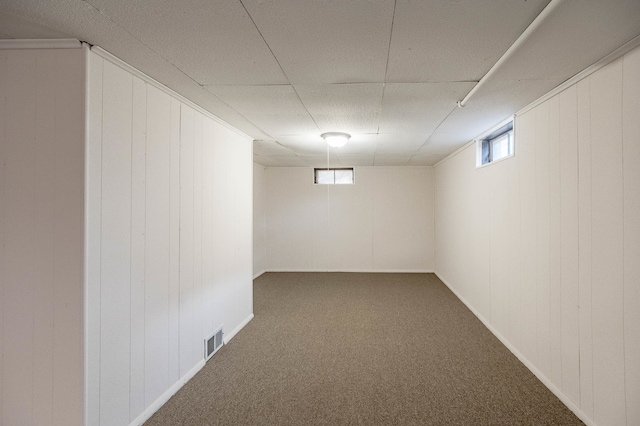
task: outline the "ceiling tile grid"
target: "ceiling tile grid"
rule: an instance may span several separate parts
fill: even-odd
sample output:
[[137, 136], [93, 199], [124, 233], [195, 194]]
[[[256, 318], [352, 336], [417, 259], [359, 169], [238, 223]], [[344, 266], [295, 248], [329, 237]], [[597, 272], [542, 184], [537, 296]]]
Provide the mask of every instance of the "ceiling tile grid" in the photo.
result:
[[273, 167], [317, 164], [326, 154], [326, 145], [319, 134], [330, 131], [345, 131], [353, 136], [346, 146], [329, 154], [342, 164], [385, 165], [431, 165], [640, 34], [640, 2], [636, 0], [564, 0], [461, 109], [456, 106], [547, 5], [550, 0], [341, 0], [135, 0], [3, 0], [0, 4], [0, 38], [34, 38], [73, 37], [103, 48], [253, 137], [255, 162]]

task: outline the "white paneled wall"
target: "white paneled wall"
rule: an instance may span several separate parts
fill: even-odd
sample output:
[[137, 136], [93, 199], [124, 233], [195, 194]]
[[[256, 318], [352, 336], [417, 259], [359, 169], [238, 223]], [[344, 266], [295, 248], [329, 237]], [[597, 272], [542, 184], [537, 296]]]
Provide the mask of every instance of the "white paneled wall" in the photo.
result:
[[85, 52], [78, 48], [50, 50], [0, 50], [0, 372], [0, 425], [82, 425], [84, 388], [83, 377], [83, 341], [84, 155]]
[[354, 185], [313, 185], [313, 168], [266, 168], [266, 271], [369, 271], [384, 272], [401, 271], [424, 272], [433, 270], [434, 244], [434, 218], [433, 167], [356, 167]]
[[519, 116], [516, 121], [516, 154], [513, 158], [479, 169], [475, 169], [475, 147], [471, 146], [435, 167], [436, 207], [436, 273], [555, 391], [586, 420], [598, 425], [636, 425], [640, 423], [640, 123], [640, 49], [636, 49], [559, 94]]
[[254, 216], [253, 221], [253, 269], [254, 277], [261, 275], [266, 269], [266, 176], [266, 168], [260, 164], [254, 163], [253, 170], [253, 195], [254, 205], [253, 212]]
[[204, 364], [204, 339], [223, 324], [226, 342], [252, 317], [252, 142], [118, 64], [91, 53], [89, 65], [89, 131], [87, 161], [87, 321], [87, 422], [92, 425], [124, 425], [144, 420]]

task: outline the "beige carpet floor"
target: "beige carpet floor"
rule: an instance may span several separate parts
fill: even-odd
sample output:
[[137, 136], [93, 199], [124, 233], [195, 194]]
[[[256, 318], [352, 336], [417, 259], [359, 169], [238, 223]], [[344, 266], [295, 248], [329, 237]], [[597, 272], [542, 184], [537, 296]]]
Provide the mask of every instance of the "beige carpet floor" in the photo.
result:
[[299, 273], [266, 273], [254, 281], [254, 319], [210, 360], [207, 365], [145, 424], [151, 425], [573, 425], [582, 424], [518, 359], [507, 350], [434, 274]]

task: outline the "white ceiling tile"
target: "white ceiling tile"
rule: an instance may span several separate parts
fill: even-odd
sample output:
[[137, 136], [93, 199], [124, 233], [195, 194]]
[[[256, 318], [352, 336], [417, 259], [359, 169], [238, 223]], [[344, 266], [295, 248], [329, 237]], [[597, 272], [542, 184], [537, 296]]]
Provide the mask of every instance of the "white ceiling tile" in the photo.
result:
[[212, 0], [208, 1], [192, 0], [138, 0], [134, 2], [118, 0], [86, 0], [135, 37], [201, 84], [232, 84], [237, 85], [260, 84], [284, 84], [288, 82], [274, 57], [242, 5], [240, 1]]
[[[307, 156], [301, 155], [297, 158], [305, 165], [303, 166], [318, 168], [327, 168], [327, 156]], [[331, 156], [329, 159], [329, 167], [342, 167], [340, 160], [336, 157]]]
[[377, 133], [380, 116], [382, 95], [384, 85], [380, 83], [355, 83], [350, 84], [298, 85], [294, 86], [301, 100], [315, 121], [322, 132], [329, 132], [338, 131], [350, 133]]
[[486, 73], [535, 18], [550, 0], [515, 1], [511, 0], [478, 0], [456, 1], [426, 0], [421, 1], [397, 0], [390, 51], [387, 78], [387, 82], [431, 82], [454, 81], [477, 81]]
[[376, 155], [374, 161], [374, 166], [404, 166], [408, 164], [412, 156], [383, 155]]
[[374, 166], [374, 156], [369, 156], [347, 155], [342, 155], [338, 157], [338, 158], [343, 167], [349, 167], [370, 166]]
[[61, 38], [70, 38], [70, 36], [60, 31], [55, 30], [39, 24], [31, 22], [20, 17], [0, 11], [0, 28], [2, 29], [0, 37], [4, 38], [25, 39], [33, 39], [48, 38], [52, 39]]
[[389, 83], [385, 85], [382, 107], [382, 115], [379, 132], [384, 133], [417, 133], [429, 136], [451, 111], [456, 106], [456, 102], [464, 97], [473, 87], [476, 83]]
[[244, 0], [243, 3], [291, 82], [295, 84], [347, 83], [356, 82], [380, 82], [384, 81], [394, 4], [394, 0], [358, 0], [342, 1], [320, 0], [284, 0], [278, 1]]
[[409, 160], [408, 165], [417, 166], [432, 166], [447, 156], [447, 154], [440, 154], [436, 155], [415, 155]]
[[253, 143], [253, 153], [259, 156], [284, 155], [294, 155], [294, 153], [288, 148], [281, 145], [276, 141], [254, 140]]
[[[307, 167], [307, 166], [302, 158], [298, 156], [293, 155], [289, 156], [276, 156], [264, 157], [269, 159], [271, 164], [270, 163], [269, 167]], [[254, 157], [254, 162], [256, 158], [261, 158], [259, 157]]]
[[416, 153], [419, 148], [423, 145], [426, 139], [425, 135], [399, 134], [381, 134], [377, 136], [376, 150], [375, 152], [377, 160], [378, 155], [412, 155]]
[[270, 112], [282, 114], [297, 114], [306, 112], [292, 85], [279, 85], [235, 86], [236, 85], [227, 86], [209, 85], [205, 88], [217, 96], [239, 112], [246, 113], [261, 113]]
[[266, 167], [278, 167], [279, 165], [277, 161], [274, 156], [270, 156], [262, 157], [255, 155], [254, 155], [253, 159], [254, 163], [256, 163]]
[[300, 101], [293, 87], [289, 85], [272, 85], [268, 86], [207, 86], [207, 89], [267, 134], [272, 136], [276, 134], [296, 134], [319, 133], [319, 129]]
[[320, 137], [319, 132], [315, 134], [297, 135], [286, 135], [276, 136], [277, 141], [282, 145], [301, 155], [326, 155], [327, 151], [327, 145], [324, 140]]
[[554, 11], [499, 70], [494, 76], [495, 80], [554, 79], [565, 79], [578, 73], [609, 53], [640, 34], [640, 0], [618, 0], [614, 1], [564, 1]]

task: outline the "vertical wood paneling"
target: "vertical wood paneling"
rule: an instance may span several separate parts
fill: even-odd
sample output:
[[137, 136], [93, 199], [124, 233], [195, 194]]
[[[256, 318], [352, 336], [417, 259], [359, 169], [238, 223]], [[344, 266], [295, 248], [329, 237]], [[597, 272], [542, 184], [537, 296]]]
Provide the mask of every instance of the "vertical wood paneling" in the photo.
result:
[[201, 113], [195, 112], [194, 119], [193, 174], [193, 189], [194, 193], [193, 216], [194, 223], [193, 242], [194, 266], [193, 297], [194, 301], [194, 319], [193, 354], [192, 365], [203, 359], [203, 351], [202, 296], [202, 244], [203, 240], [202, 235], [202, 178], [203, 174], [202, 170], [203, 162], [202, 150], [203, 138], [203, 117]]
[[593, 256], [592, 271], [592, 322], [594, 379], [594, 419], [597, 424], [622, 424], [626, 423], [625, 408], [623, 313], [623, 183], [622, 160], [622, 60], [618, 60], [602, 69], [591, 77], [591, 108], [592, 158], [598, 160], [592, 164], [592, 252]]
[[[55, 274], [55, 216], [54, 212], [55, 198], [55, 166], [56, 134], [56, 117], [55, 112], [56, 88], [55, 73], [50, 72], [56, 69], [56, 51], [48, 50], [36, 56], [35, 91], [37, 95], [34, 122], [36, 131], [35, 142], [37, 148], [34, 153], [34, 199], [42, 203], [41, 208], [35, 210], [34, 227], [33, 231], [38, 240], [34, 247], [34, 309], [33, 313], [34, 325], [33, 341], [44, 347], [54, 347], [53, 334]], [[49, 373], [53, 371], [53, 352], [48, 351], [40, 356], [34, 357], [32, 369], [38, 383], [33, 389], [34, 408], [33, 417], [33, 424], [53, 424], [53, 376]]]
[[[223, 283], [229, 282], [228, 275], [229, 263], [226, 259], [230, 249], [225, 245], [229, 242], [230, 230], [226, 224], [229, 210], [214, 208], [213, 217], [213, 231], [214, 237], [212, 250], [213, 282], [212, 293], [213, 325], [214, 329], [222, 325], [229, 328], [230, 324], [224, 324], [225, 314], [224, 296], [225, 288]], [[227, 195], [229, 191], [227, 172], [227, 160], [220, 163], [216, 161], [212, 169], [212, 177], [213, 201], [215, 206], [222, 205], [228, 206], [230, 201]], [[225, 159], [229, 158], [226, 148], [227, 130], [221, 126], [214, 124], [213, 133], [213, 141], [212, 152], [213, 158]], [[230, 331], [226, 327], [225, 332]]]
[[580, 406], [579, 371], [580, 364], [579, 347], [579, 239], [578, 216], [578, 117], [577, 90], [576, 86], [572, 86], [559, 95], [560, 111], [559, 119], [560, 125], [560, 187], [558, 192], [560, 196], [560, 248], [559, 259], [560, 269], [559, 273], [561, 289], [560, 297], [561, 303], [560, 339], [561, 345], [561, 381], [554, 381], [561, 384], [562, 390], [576, 405]]
[[536, 269], [536, 328], [537, 350], [537, 366], [547, 377], [551, 377], [550, 314], [549, 261], [549, 231], [550, 227], [549, 190], [549, 164], [550, 100], [536, 108], [536, 137], [535, 141], [536, 159], [536, 182], [535, 187], [536, 209], [536, 249], [535, 253]]
[[36, 53], [32, 51], [10, 52], [7, 67], [6, 105], [5, 160], [5, 190], [3, 202], [5, 217], [3, 244], [11, 250], [5, 250], [4, 293], [4, 323], [13, 325], [4, 329], [3, 378], [2, 384], [4, 420], [6, 424], [29, 424], [33, 422], [33, 363], [35, 354], [33, 344], [33, 296], [34, 286], [33, 261], [34, 239], [33, 228], [35, 209], [34, 165], [32, 161], [35, 155], [35, 130], [34, 126], [36, 101], [35, 85]]
[[536, 151], [535, 147], [536, 135], [536, 111], [532, 110], [517, 119], [517, 132], [520, 180], [521, 252], [521, 293], [522, 307], [521, 316], [522, 334], [520, 339], [521, 343], [520, 349], [525, 356], [535, 364], [537, 360], [536, 331], [536, 289], [537, 281], [536, 276], [537, 272], [536, 259], [536, 216], [537, 212], [536, 193]]
[[180, 119], [181, 103], [172, 97], [170, 123], [171, 128], [170, 141], [170, 163], [169, 168], [170, 186], [169, 190], [170, 196], [169, 225], [169, 307], [169, 357], [168, 376], [170, 383], [175, 383], [180, 377], [180, 350], [179, 346], [180, 340], [179, 336], [180, 330], [180, 278], [179, 274], [180, 262], [180, 156]]
[[[503, 168], [497, 164], [476, 170], [471, 158], [475, 147], [468, 148], [436, 166], [436, 268], [478, 312], [482, 298], [478, 293], [490, 291], [492, 308], [490, 322], [521, 353], [534, 367], [535, 372], [544, 376], [571, 401], [595, 424], [637, 424], [640, 419], [640, 302], [640, 176], [637, 165], [640, 159], [640, 49], [636, 49], [545, 102], [527, 111], [516, 119], [516, 156], [506, 162], [511, 167]], [[484, 234], [475, 228], [486, 227], [486, 212], [491, 214], [491, 289], [485, 289], [483, 267], [474, 260], [474, 252], [482, 249]], [[500, 288], [498, 259], [502, 248], [498, 232], [505, 232], [509, 249], [507, 272], [509, 288]], [[507, 193], [507, 231], [501, 231], [499, 226], [503, 200], [498, 194], [501, 190]], [[508, 325], [503, 327], [499, 311], [503, 291], [508, 293]], [[487, 188], [490, 193], [490, 205], [472, 194]], [[498, 184], [500, 180], [507, 182], [505, 189]]]
[[627, 425], [640, 424], [640, 261], [640, 192], [640, 123], [640, 48], [624, 56], [623, 65], [623, 148], [624, 192], [624, 319], [625, 366]]
[[146, 213], [146, 145], [147, 111], [147, 103], [146, 84], [135, 76], [133, 80], [132, 133], [132, 201], [131, 220], [132, 224], [131, 239], [131, 364], [130, 391], [130, 421], [134, 420], [145, 409], [145, 253]]
[[579, 336], [580, 352], [580, 409], [593, 419], [593, 349], [591, 328], [592, 320], [592, 216], [591, 212], [592, 200], [592, 167], [591, 144], [591, 78], [587, 78], [576, 85], [578, 105], [578, 205], [579, 247], [579, 320], [580, 332]]
[[181, 109], [180, 158], [180, 294], [180, 377], [188, 372], [192, 366], [194, 344], [193, 346], [194, 326], [194, 271], [194, 143], [195, 110], [183, 105]]
[[84, 259], [84, 104], [85, 98], [84, 51], [77, 49], [62, 49], [57, 51], [37, 50], [14, 50], [0, 52], [0, 182], [0, 232], [3, 249], [0, 253], [1, 308], [0, 411], [0, 424], [31, 424], [76, 425], [83, 423], [84, 409], [83, 305]]
[[202, 169], [202, 298], [202, 331], [204, 338], [209, 337], [214, 332], [213, 315], [213, 243], [214, 239], [213, 228], [213, 213], [214, 209], [213, 194], [213, 169], [210, 165], [214, 164], [213, 152], [214, 136], [213, 128], [214, 124], [212, 120], [206, 118], [203, 120]]
[[100, 329], [101, 305], [100, 301], [101, 287], [101, 226], [102, 172], [102, 114], [103, 92], [103, 59], [94, 54], [90, 54], [89, 67], [89, 91], [87, 147], [86, 182], [86, 252], [87, 278], [86, 286], [87, 296], [86, 317], [88, 334], [85, 339], [86, 345], [86, 384], [87, 388], [86, 421], [87, 425], [98, 425], [100, 421], [100, 344], [101, 338]]
[[496, 167], [486, 167], [485, 171], [493, 176], [489, 176], [490, 186], [489, 220], [490, 224], [490, 269], [491, 287], [490, 291], [491, 299], [491, 322], [501, 334], [505, 334], [508, 327], [508, 290], [506, 283], [508, 250], [507, 246], [508, 210], [508, 194], [507, 181], [498, 177], [505, 174], [509, 163], [504, 161], [493, 165]]
[[56, 153], [54, 161], [56, 178], [54, 211], [56, 227], [54, 236], [56, 243], [55, 270], [53, 355], [54, 359], [53, 379], [54, 407], [54, 425], [73, 425], [82, 423], [84, 407], [84, 373], [83, 369], [84, 325], [84, 259], [84, 215], [85, 135], [85, 56], [82, 50], [70, 49], [60, 51], [57, 58], [56, 109]]
[[[8, 56], [6, 52], [0, 50], [0, 158], [4, 159], [8, 158], [6, 149], [7, 141], [5, 132], [7, 124], [6, 122], [7, 110], [6, 100], [7, 98], [7, 68]], [[6, 241], [5, 232], [5, 214], [4, 201], [6, 199], [6, 161], [0, 160], [0, 200], [4, 200], [0, 206], [0, 241]], [[5, 275], [6, 268], [5, 263], [5, 244], [0, 244], [0, 318], [4, 318], [4, 306], [6, 297], [4, 289], [7, 282]], [[0, 357], [0, 425], [4, 425], [4, 388], [1, 384], [4, 383], [4, 369], [5, 365], [4, 360]], [[4, 353], [4, 330], [5, 326], [4, 321], [0, 326], [0, 353]]]
[[101, 365], [100, 398], [101, 424], [127, 424], [129, 420], [130, 336], [131, 208], [131, 147], [132, 125], [132, 76], [120, 68], [105, 61], [103, 72], [103, 133], [102, 156], [102, 217], [101, 262]]
[[169, 272], [170, 252], [169, 248], [170, 236], [170, 177], [167, 172], [170, 167], [171, 133], [171, 100], [167, 94], [151, 86], [147, 86], [147, 116], [146, 125], [147, 129], [146, 160], [146, 229], [145, 304], [145, 399], [147, 405], [159, 398], [170, 385], [168, 378], [169, 352]]
[[[508, 184], [508, 237], [507, 277], [509, 312], [508, 328], [506, 335], [515, 347], [521, 347], [522, 327], [521, 311], [522, 307], [521, 288], [521, 250], [520, 235], [521, 231], [519, 167], [520, 158], [519, 141], [515, 143], [515, 156], [507, 162], [508, 170], [507, 180]], [[519, 127], [519, 121], [515, 124]]]
[[562, 383], [562, 351], [561, 332], [562, 314], [561, 269], [560, 260], [561, 222], [560, 205], [561, 201], [560, 182], [560, 102], [559, 95], [549, 100], [549, 117], [550, 121], [549, 134], [549, 237], [548, 253], [549, 265], [549, 296], [550, 368], [550, 377], [554, 383]]

